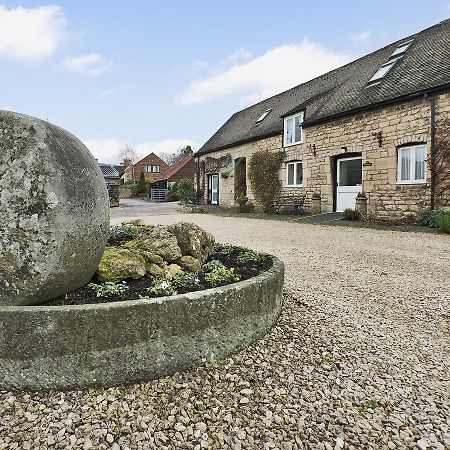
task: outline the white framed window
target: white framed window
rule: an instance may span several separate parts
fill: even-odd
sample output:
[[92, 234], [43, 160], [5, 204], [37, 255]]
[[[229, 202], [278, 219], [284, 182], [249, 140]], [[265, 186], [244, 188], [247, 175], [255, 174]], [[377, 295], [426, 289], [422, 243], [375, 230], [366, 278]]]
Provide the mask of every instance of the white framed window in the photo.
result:
[[419, 145], [409, 146], [402, 147], [398, 149], [397, 180], [397, 184], [411, 184], [426, 183], [426, 147], [423, 143]]
[[303, 186], [303, 165], [301, 161], [290, 162], [286, 163], [286, 187], [299, 187]]
[[155, 173], [160, 173], [160, 166], [158, 165], [152, 165], [152, 172]]
[[303, 142], [303, 134], [302, 129], [303, 115], [304, 117], [303, 111], [299, 113], [285, 118], [284, 121], [284, 146], [288, 146], [297, 144]]
[[147, 173], [151, 173], [152, 169], [152, 166], [150, 165], [145, 165], [144, 168], [144, 172]]

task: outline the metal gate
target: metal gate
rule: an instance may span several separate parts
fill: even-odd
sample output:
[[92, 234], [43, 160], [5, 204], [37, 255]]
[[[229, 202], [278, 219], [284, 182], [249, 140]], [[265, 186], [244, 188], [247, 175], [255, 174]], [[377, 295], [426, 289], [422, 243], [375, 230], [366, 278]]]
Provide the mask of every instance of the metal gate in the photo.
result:
[[167, 202], [167, 190], [165, 189], [151, 189], [151, 201], [156, 202]]

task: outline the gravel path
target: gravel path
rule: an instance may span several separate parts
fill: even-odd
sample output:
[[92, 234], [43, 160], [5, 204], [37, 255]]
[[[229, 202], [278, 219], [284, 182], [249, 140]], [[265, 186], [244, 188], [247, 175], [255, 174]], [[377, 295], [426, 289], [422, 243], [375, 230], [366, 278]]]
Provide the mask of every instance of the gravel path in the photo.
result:
[[[278, 324], [264, 339], [231, 359], [216, 362], [192, 372], [129, 387], [79, 392], [35, 394], [0, 392], [0, 449], [35, 448], [163, 449], [168, 448], [199, 449], [382, 449], [425, 448], [450, 449], [450, 239], [445, 236], [319, 226], [203, 215], [186, 215], [181, 219], [195, 222], [214, 233], [217, 239], [273, 253], [286, 262], [286, 292], [283, 313]], [[157, 224], [181, 220], [176, 214], [150, 218]]]

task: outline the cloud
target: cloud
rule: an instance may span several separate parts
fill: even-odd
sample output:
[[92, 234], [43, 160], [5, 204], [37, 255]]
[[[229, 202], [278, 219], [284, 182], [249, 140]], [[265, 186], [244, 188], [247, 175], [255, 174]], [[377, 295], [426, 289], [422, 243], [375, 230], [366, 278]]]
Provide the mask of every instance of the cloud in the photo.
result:
[[[109, 138], [105, 139], [92, 139], [84, 140], [84, 144], [99, 161], [99, 162], [116, 164], [120, 162], [121, 158], [119, 154], [121, 149], [125, 147], [126, 143], [116, 138]], [[198, 144], [188, 139], [166, 139], [156, 143], [144, 143], [138, 144], [132, 147], [135, 149], [139, 159], [153, 152], [159, 156], [172, 153], [182, 147], [189, 145], [194, 148], [199, 148]]]
[[253, 57], [253, 53], [242, 48], [240, 48], [232, 53], [232, 54], [228, 56], [228, 60], [232, 62], [233, 63], [237, 63], [245, 61], [247, 61]]
[[331, 51], [318, 44], [306, 41], [297, 44], [283, 45], [268, 51], [264, 54], [247, 62], [233, 65], [219, 73], [212, 74], [204, 78], [193, 81], [188, 88], [176, 96], [174, 100], [177, 104], [185, 105], [200, 104], [237, 93], [241, 94], [240, 100], [242, 104], [248, 102], [254, 102], [275, 94], [327, 72], [350, 61], [351, 57], [343, 53]]
[[87, 74], [92, 76], [96, 76], [101, 74], [107, 71], [110, 67], [110, 63], [107, 61], [100, 55], [96, 53], [90, 53], [82, 56], [67, 58], [63, 63], [65, 67], [71, 70]]
[[354, 42], [361, 42], [366, 43], [369, 41], [371, 33], [370, 31], [366, 31], [350, 35], [350, 40], [352, 40]]
[[28, 8], [20, 7], [9, 9], [0, 4], [0, 56], [8, 57], [13, 59], [33, 61], [38, 61], [46, 58], [53, 54], [67, 34], [66, 25], [66, 21], [61, 7], [54, 5], [43, 6], [34, 8]]

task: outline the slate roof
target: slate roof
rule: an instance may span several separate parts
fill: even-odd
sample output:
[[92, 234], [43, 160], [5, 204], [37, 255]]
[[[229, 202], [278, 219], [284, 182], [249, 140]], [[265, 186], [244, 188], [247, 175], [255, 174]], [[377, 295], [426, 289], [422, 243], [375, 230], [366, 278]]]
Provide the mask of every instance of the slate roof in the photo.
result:
[[117, 169], [112, 165], [102, 163], [98, 163], [99, 166], [104, 178], [115, 178], [119, 179], [120, 175]]
[[170, 165], [167, 169], [153, 180], [152, 183], [165, 180], [170, 181], [170, 179], [193, 159], [193, 155], [190, 155], [183, 158], [174, 164]]
[[[282, 133], [283, 129], [283, 121], [282, 117], [298, 111], [305, 110], [303, 126], [310, 125], [386, 104], [421, 95], [428, 91], [450, 88], [450, 18], [440, 23], [411, 36], [407, 37], [341, 67], [235, 113], [199, 150], [196, 155], [207, 153], [230, 146]], [[378, 84], [367, 86], [369, 80], [383, 63], [387, 62], [389, 57], [398, 45], [413, 38], [412, 44], [394, 66]], [[269, 108], [273, 109], [261, 123], [255, 124], [259, 116]]]

